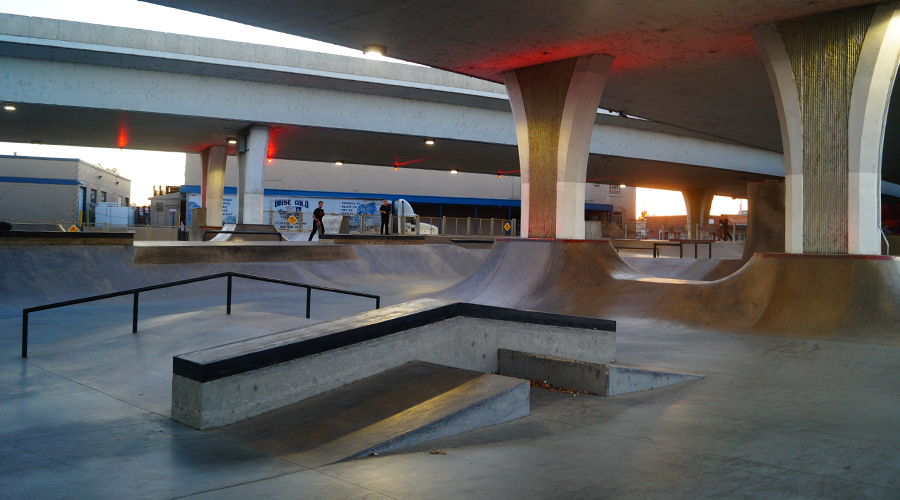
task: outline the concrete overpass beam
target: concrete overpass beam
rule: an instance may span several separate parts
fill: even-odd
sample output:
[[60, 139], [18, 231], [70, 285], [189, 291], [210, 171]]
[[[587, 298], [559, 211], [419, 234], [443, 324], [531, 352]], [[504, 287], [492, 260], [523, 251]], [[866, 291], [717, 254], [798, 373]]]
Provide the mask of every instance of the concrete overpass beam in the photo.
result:
[[207, 209], [206, 216], [206, 224], [212, 226], [221, 226], [224, 193], [227, 150], [225, 146], [220, 145], [209, 147], [201, 152], [202, 171], [201, 188], [201, 198], [202, 206]]
[[519, 151], [522, 188], [522, 237], [577, 239], [584, 239], [584, 213], [586, 172], [593, 128], [600, 99], [613, 58], [607, 55], [593, 54], [504, 72], [503, 76], [509, 95], [515, 121]]
[[706, 236], [711, 207], [714, 196], [714, 190], [710, 188], [700, 188], [702, 189], [684, 190], [682, 193], [686, 209], [687, 216], [688, 236], [689, 239], [699, 239]]
[[270, 129], [264, 126], [252, 126], [238, 140], [238, 162], [239, 166], [238, 189], [238, 224], [263, 224], [263, 201], [265, 178], [265, 167], [268, 156]]
[[753, 31], [764, 60], [776, 98], [784, 145], [786, 174], [785, 195], [785, 248], [790, 253], [857, 254], [880, 254], [880, 174], [883, 139], [888, 107], [900, 53], [900, 20], [897, 3], [891, 2], [836, 11], [760, 26]]

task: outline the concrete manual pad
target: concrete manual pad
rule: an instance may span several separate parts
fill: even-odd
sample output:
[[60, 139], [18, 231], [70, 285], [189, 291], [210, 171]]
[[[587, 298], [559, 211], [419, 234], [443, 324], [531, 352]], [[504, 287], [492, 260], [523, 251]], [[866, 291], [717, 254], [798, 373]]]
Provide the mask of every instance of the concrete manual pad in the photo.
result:
[[503, 349], [498, 349], [499, 373], [509, 376], [543, 381], [560, 388], [592, 393], [604, 396], [613, 396], [654, 389], [702, 378], [702, 375], [670, 372], [649, 368], [634, 367], [603, 363], [594, 363]]
[[460, 369], [419, 361], [413, 361], [381, 373], [288, 406], [241, 422], [209, 431], [249, 448], [306, 467], [315, 467], [367, 456], [469, 431], [523, 417], [529, 414], [530, 384], [524, 380]]

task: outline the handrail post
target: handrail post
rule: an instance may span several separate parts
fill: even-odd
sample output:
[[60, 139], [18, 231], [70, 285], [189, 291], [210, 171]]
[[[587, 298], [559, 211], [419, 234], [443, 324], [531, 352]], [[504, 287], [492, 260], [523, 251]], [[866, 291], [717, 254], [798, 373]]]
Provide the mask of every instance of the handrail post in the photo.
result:
[[227, 277], [227, 309], [226, 314], [231, 315], [232, 295], [232, 275], [229, 274]]
[[27, 358], [28, 329], [28, 312], [23, 309], [23, 315], [22, 338], [22, 359]]
[[133, 328], [132, 332], [137, 334], [138, 328], [138, 318], [139, 296], [139, 292], [134, 292], [133, 315]]
[[379, 296], [377, 297], [376, 298], [376, 309], [380, 309], [380, 296]]
[[306, 318], [309, 319], [310, 317], [311, 295], [311, 287], [306, 287], [307, 291], [306, 306]]

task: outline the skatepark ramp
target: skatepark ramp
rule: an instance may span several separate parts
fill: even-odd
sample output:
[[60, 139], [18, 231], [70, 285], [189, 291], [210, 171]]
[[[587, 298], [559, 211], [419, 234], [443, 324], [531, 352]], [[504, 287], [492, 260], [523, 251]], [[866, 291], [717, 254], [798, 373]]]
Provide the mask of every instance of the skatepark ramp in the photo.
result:
[[307, 467], [315, 467], [381, 453], [527, 416], [529, 412], [529, 381], [418, 361], [412, 361], [399, 366], [274, 411], [215, 430], [216, 434], [249, 448]]
[[497, 239], [490, 253], [481, 266], [467, 278], [446, 290], [433, 294], [434, 298], [569, 315], [614, 319], [635, 318], [756, 334], [819, 338], [900, 346], [900, 259], [884, 256], [811, 255], [791, 254], [756, 254], [737, 272], [719, 280], [707, 282], [654, 278], [642, 273], [623, 260], [608, 241]]

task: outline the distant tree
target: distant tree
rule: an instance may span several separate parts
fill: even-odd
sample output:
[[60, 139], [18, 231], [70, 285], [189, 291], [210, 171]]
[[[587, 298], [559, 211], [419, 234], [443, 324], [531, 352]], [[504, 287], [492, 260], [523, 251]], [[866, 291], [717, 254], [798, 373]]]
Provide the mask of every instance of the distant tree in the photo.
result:
[[640, 221], [644, 221], [649, 214], [648, 215], [648, 211], [644, 210], [642, 210], [638, 219]]

